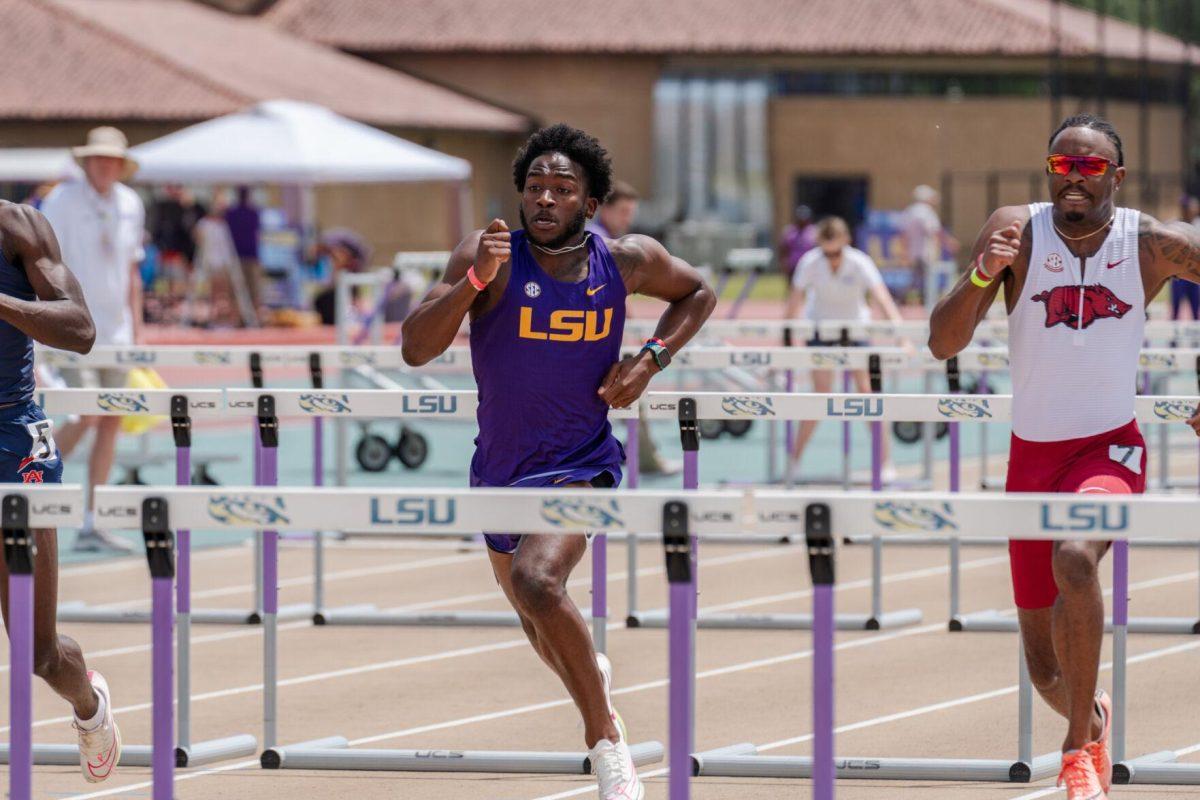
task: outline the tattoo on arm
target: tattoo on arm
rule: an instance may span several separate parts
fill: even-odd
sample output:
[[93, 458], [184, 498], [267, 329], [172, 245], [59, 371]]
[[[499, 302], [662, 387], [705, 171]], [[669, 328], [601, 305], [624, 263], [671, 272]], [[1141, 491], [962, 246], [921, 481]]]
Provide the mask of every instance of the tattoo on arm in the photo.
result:
[[1156, 265], [1173, 275], [1177, 275], [1192, 281], [1200, 282], [1200, 231], [1186, 223], [1178, 225], [1164, 224], [1146, 215], [1142, 215], [1139, 231], [1139, 237], [1144, 254], [1148, 254]]

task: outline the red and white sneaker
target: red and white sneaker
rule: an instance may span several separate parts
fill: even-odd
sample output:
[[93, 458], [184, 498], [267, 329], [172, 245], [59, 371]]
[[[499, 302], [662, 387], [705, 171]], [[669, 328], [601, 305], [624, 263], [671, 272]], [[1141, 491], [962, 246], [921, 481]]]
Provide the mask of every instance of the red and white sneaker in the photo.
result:
[[1111, 787], [1113, 763], [1111, 758], [1110, 737], [1112, 725], [1112, 702], [1107, 692], [1101, 689], [1096, 692], [1096, 706], [1100, 713], [1102, 721], [1102, 734], [1100, 739], [1085, 746], [1084, 750], [1090, 755], [1103, 790], [1107, 793]]
[[591, 763], [598, 779], [600, 800], [645, 800], [645, 789], [638, 776], [628, 745], [623, 741], [615, 744], [602, 738], [589, 753]]
[[1086, 750], [1073, 750], [1062, 754], [1062, 768], [1056, 786], [1067, 789], [1067, 800], [1108, 800], [1107, 794], [1101, 785], [1090, 755]]
[[603, 679], [605, 695], [611, 717], [618, 730], [622, 742], [628, 742], [627, 729], [620, 715], [615, 709], [611, 699], [612, 667], [611, 662], [604, 653], [597, 653], [596, 658]]
[[102, 699], [105, 709], [102, 721], [95, 729], [83, 730], [77, 721], [71, 723], [78, 733], [81, 772], [85, 780], [91, 783], [98, 783], [107, 779], [112, 773], [119, 760], [121, 752], [121, 740], [120, 733], [112, 713], [112, 704], [107, 683], [100, 673], [89, 670], [88, 677], [94, 690]]

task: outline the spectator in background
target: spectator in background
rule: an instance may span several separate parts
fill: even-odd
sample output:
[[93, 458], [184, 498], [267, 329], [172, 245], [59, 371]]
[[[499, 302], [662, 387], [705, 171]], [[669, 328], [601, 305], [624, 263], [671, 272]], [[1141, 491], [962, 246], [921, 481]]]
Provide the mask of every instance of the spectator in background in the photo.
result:
[[929, 185], [919, 185], [912, 192], [912, 203], [904, 210], [902, 218], [902, 234], [912, 274], [912, 286], [919, 298], [923, 296], [925, 281], [932, 265], [937, 264], [942, 258], [943, 250], [955, 253], [960, 248], [957, 240], [943, 228], [939, 214], [940, 194]]
[[336, 289], [337, 275], [342, 271], [359, 272], [369, 265], [372, 251], [367, 242], [357, 233], [345, 228], [333, 228], [321, 235], [317, 245], [317, 256], [330, 259], [330, 283], [316, 294], [313, 301], [313, 306], [320, 318], [323, 325], [336, 325]]
[[803, 255], [815, 247], [817, 243], [816, 227], [813, 223], [813, 211], [806, 205], [796, 206], [793, 221], [783, 230], [778, 247], [778, 258], [781, 270], [790, 285], [797, 265]]
[[605, 238], [614, 239], [627, 235], [631, 229], [639, 207], [640, 195], [633, 186], [623, 181], [617, 180], [613, 182], [612, 190], [593, 218], [587, 222], [586, 229]]
[[[868, 301], [874, 301], [887, 319], [899, 323], [902, 318], [874, 261], [864, 252], [851, 246], [850, 226], [840, 217], [827, 217], [818, 224], [818, 247], [811, 250], [801, 259], [794, 274], [785, 317], [791, 320], [803, 311], [803, 319], [813, 322], [836, 320], [868, 320], [872, 317]], [[817, 425], [816, 421], [809, 420], [801, 423], [789, 460], [788, 479], [790, 483]], [[812, 373], [813, 392], [828, 393], [833, 389], [833, 371], [815, 369]], [[889, 436], [883, 435], [882, 447], [884, 481], [894, 480], [895, 472], [890, 463]], [[852, 372], [859, 393], [869, 393], [871, 389], [868, 373], [860, 369]], [[814, 338], [807, 343], [809, 347], [837, 346], [840, 342]]]
[[[216, 325], [256, 324], [243, 281], [243, 274], [232, 235], [225, 218], [226, 200], [220, 192], [213, 194], [209, 212], [193, 227], [193, 238], [197, 244], [191, 280], [183, 319], [191, 319], [194, 312], [192, 306], [199, 288], [206, 287], [208, 292], [208, 314], [199, 322]], [[242, 318], [244, 313], [249, 313], [251, 318]]]
[[[632, 185], [620, 180], [615, 180], [609, 195], [586, 226], [587, 230], [606, 239], [619, 239], [630, 232], [639, 207], [640, 195]], [[651, 435], [647, 419], [641, 414], [638, 423], [638, 442], [639, 470], [641, 474], [669, 475], [678, 473], [682, 468], [682, 463], [662, 458]]]
[[[1180, 316], [1180, 307], [1186, 301], [1191, 312], [1192, 320], [1200, 320], [1200, 285], [1177, 277], [1172, 279], [1170, 292], [1171, 308], [1171, 320], [1178, 320]], [[1181, 202], [1181, 221], [1200, 227], [1200, 199], [1185, 194]]]
[[249, 187], [244, 186], [237, 188], [237, 202], [225, 211], [225, 216], [242, 269], [253, 306], [258, 310], [261, 296], [261, 268], [259, 254], [259, 236], [261, 228], [261, 213], [258, 207], [254, 205]]
[[205, 214], [205, 210], [195, 202], [191, 194], [177, 183], [165, 186], [164, 195], [155, 200], [150, 213], [150, 225], [151, 239], [159, 251], [164, 274], [168, 280], [172, 297], [177, 297], [179, 292], [184, 291], [187, 283], [187, 274], [191, 267], [195, 254], [195, 243], [192, 233], [193, 228]]
[[[139, 264], [143, 257], [145, 211], [138, 194], [120, 182], [132, 176], [138, 167], [128, 155], [126, 136], [114, 127], [99, 127], [89, 132], [86, 145], [73, 149], [86, 177], [61, 183], [45, 199], [42, 210], [57, 234], [65, 260], [80, 282], [96, 328], [95, 344], [129, 346], [139, 342], [142, 319], [142, 296]], [[83, 526], [75, 543], [75, 550], [131, 552], [133, 548], [127, 541], [95, 528], [91, 510], [93, 487], [107, 482], [114, 461], [117, 435], [121, 424], [120, 416], [91, 416], [63, 426], [56, 439], [64, 458], [68, 457], [89, 429], [96, 431], [88, 463], [88, 508]], [[92, 388], [124, 388], [126, 381], [125, 370], [84, 368], [62, 371], [70, 386]]]

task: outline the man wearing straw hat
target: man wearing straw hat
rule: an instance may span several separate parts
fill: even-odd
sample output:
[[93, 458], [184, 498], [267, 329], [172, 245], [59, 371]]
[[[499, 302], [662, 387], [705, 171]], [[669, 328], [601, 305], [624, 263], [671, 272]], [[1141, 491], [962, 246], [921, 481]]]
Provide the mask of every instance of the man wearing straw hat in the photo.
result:
[[[126, 136], [114, 127], [99, 127], [90, 131], [85, 145], [72, 150], [83, 170], [85, 179], [62, 183], [47, 196], [42, 209], [57, 234], [65, 260], [76, 273], [95, 321], [96, 344], [129, 346], [137, 342], [142, 319], [139, 263], [144, 255], [142, 246], [145, 213], [142, 201], [135, 192], [120, 182], [136, 173], [137, 163], [129, 157]], [[134, 548], [120, 537], [95, 529], [90, 511], [93, 486], [107, 482], [114, 461], [120, 416], [85, 417], [64, 426], [58, 437], [63, 456], [68, 457], [89, 429], [96, 433], [88, 461], [88, 512], [74, 546], [75, 551], [129, 553]], [[127, 379], [124, 369], [65, 369], [63, 373], [70, 386], [92, 388], [123, 388]]]
[[[93, 345], [96, 330], [78, 281], [64, 263], [53, 231], [44, 216], [32, 207], [0, 201], [0, 483], [61, 483], [62, 461], [54, 441], [52, 425], [33, 398], [34, 341], [60, 349], [86, 354]], [[72, 706], [79, 744], [81, 770], [87, 782], [98, 782], [108, 778], [120, 757], [121, 743], [106, 682], [99, 673], [88, 670], [81, 648], [74, 640], [57, 632], [57, 534], [53, 529], [34, 530], [36, 550], [34, 561], [34, 638], [33, 671]], [[6, 625], [8, 621], [8, 578], [6, 566], [0, 562], [0, 593]]]

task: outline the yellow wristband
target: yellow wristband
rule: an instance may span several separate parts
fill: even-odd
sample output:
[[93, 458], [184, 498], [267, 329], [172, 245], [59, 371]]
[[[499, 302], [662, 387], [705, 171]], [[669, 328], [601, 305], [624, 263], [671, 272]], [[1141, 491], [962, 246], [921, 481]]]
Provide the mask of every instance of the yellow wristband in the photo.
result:
[[985, 279], [980, 273], [977, 266], [972, 269], [970, 277], [971, 283], [980, 288], [988, 288], [994, 280], [994, 278], [989, 278]]

